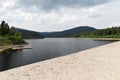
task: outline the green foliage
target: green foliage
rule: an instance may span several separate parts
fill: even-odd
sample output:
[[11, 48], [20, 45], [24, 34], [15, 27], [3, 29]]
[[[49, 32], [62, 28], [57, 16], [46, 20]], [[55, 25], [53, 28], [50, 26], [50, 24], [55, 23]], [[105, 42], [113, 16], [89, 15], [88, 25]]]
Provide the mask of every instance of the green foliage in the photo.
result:
[[5, 36], [5, 21], [2, 21], [0, 28], [0, 31], [2, 32], [0, 32], [2, 36]]
[[14, 43], [18, 43], [21, 42], [19, 43], [23, 42], [23, 38], [21, 34], [22, 33], [17, 32], [13, 35], [8, 36], [10, 35], [6, 35], [6, 38], [10, 40]]
[[3, 38], [1, 39], [0, 40], [0, 46], [11, 44], [12, 44], [12, 41], [8, 40], [10, 39]]
[[10, 35], [15, 35], [16, 31], [14, 27], [12, 26], [10, 30]]
[[11, 29], [7, 23], [4, 22], [6, 21], [2, 21], [1, 25], [0, 26], [0, 45], [3, 45], [3, 43], [9, 44], [13, 43], [12, 44], [24, 43], [25, 41], [24, 42], [23, 37], [21, 33], [16, 31], [14, 27], [11, 27]]
[[92, 38], [120, 38], [120, 27], [111, 27], [113, 28], [108, 28], [94, 31], [88, 33], [80, 34], [79, 33], [79, 37], [77, 34], [77, 37]]

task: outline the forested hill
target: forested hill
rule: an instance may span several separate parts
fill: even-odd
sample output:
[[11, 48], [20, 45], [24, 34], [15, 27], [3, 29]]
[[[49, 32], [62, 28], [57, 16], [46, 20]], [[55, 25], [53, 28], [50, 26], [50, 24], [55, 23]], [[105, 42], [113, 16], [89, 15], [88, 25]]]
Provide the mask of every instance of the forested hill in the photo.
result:
[[87, 33], [76, 35], [76, 37], [84, 37], [97, 38], [120, 38], [120, 27], [111, 27], [113, 28], [108, 28], [94, 31]]
[[23, 38], [28, 39], [37, 39], [44, 38], [44, 36], [39, 32], [32, 31], [23, 29], [17, 28], [15, 28], [16, 30], [17, 31], [21, 33], [22, 33], [23, 37]]
[[72, 35], [79, 34], [87, 32], [95, 31], [96, 29], [92, 27], [86, 26], [80, 26], [75, 28], [74, 28], [62, 31], [56, 32], [47, 32], [41, 33], [46, 37], [71, 37]]

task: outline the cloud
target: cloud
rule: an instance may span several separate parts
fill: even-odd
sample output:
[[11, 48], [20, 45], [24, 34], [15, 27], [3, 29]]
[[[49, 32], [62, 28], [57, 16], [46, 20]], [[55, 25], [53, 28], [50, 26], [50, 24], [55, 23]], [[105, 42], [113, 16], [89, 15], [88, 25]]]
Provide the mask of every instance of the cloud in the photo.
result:
[[0, 0], [0, 5], [1, 9], [11, 9], [16, 8], [15, 5], [16, 7], [17, 0]]
[[[120, 2], [119, 0], [115, 1], [109, 0], [71, 0], [33, 0], [0, 0], [1, 1], [0, 6], [1, 10], [0, 11], [0, 21], [4, 20], [10, 24], [8, 25], [15, 26], [21, 28], [38, 31], [59, 31], [72, 28], [79, 26], [92, 26], [98, 28], [102, 28], [118, 24], [119, 26], [118, 22], [120, 22], [120, 17], [118, 13], [120, 12]], [[112, 2], [109, 2], [110, 1]], [[105, 3], [107, 4], [104, 4]]]
[[90, 7], [97, 5], [103, 4], [112, 0], [19, 0], [18, 3], [19, 5], [25, 8], [31, 7], [35, 7], [40, 9], [44, 9], [42, 10], [47, 11], [58, 10], [62, 7], [77, 8], [81, 8]]

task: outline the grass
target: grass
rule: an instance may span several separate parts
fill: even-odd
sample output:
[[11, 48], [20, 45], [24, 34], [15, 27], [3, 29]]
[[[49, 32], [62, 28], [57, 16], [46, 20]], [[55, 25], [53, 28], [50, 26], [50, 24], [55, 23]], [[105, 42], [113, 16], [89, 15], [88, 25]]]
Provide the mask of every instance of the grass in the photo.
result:
[[4, 40], [0, 40], [0, 46], [3, 46], [12, 45], [12, 41], [5, 39]]

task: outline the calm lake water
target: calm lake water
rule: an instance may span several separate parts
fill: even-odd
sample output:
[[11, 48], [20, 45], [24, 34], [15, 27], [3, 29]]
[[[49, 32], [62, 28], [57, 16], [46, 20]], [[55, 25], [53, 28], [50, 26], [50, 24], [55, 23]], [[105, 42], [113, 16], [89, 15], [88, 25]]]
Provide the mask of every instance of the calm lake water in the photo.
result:
[[112, 42], [116, 42], [114, 41], [96, 41], [87, 39], [73, 38], [47, 38], [43, 39], [39, 39], [25, 40], [30, 43], [30, 45], [34, 48], [32, 49], [26, 49], [22, 51], [18, 51], [13, 53], [3, 54], [0, 55], [0, 71], [2, 71], [17, 67], [18, 67], [29, 64], [45, 60], [61, 56], [66, 55], [80, 51], [95, 47], [107, 44]]

